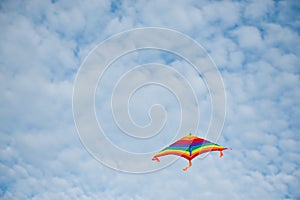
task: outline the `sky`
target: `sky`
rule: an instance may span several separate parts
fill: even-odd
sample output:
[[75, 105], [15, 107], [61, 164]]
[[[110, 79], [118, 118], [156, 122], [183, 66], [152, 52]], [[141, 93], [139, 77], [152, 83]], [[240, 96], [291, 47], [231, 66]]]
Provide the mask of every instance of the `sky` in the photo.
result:
[[[0, 94], [0, 199], [189, 199], [300, 199], [300, 135], [300, 32], [300, 2], [295, 0], [229, 1], [164, 1], [108, 1], [104, 0], [78, 1], [5, 0], [0, 2]], [[92, 50], [104, 41], [121, 32], [144, 27], [157, 27], [182, 33], [200, 44], [217, 67], [222, 78], [226, 95], [226, 116], [223, 129], [217, 141], [220, 145], [232, 148], [220, 159], [218, 153], [213, 152], [204, 157], [193, 160], [193, 165], [186, 173], [181, 170], [188, 162], [181, 158], [171, 165], [153, 172], [135, 174], [122, 172], [122, 165], [116, 170], [104, 165], [92, 156], [82, 142], [76, 129], [73, 112], [73, 91], [77, 75]], [[182, 113], [190, 113], [183, 118], [194, 125], [196, 107], [200, 110], [200, 121], [194, 133], [205, 138], [214, 108], [221, 105], [212, 105], [211, 97], [202, 74], [197, 73], [186, 60], [177, 55], [155, 49], [146, 49], [129, 53], [119, 58], [110, 65], [95, 89], [95, 114], [108, 140], [116, 146], [131, 153], [154, 153], [171, 143], [180, 127]], [[125, 134], [131, 130], [119, 123], [114, 114], [124, 114], [123, 105], [128, 109], [132, 120], [138, 128], [154, 123], [155, 136], [145, 139], [135, 138]], [[137, 89], [129, 99], [117, 86], [118, 81], [128, 88], [134, 80], [151, 80], [151, 78], [170, 84], [171, 90], [160, 85], [146, 85]], [[185, 94], [178, 81], [188, 81], [197, 102]], [[110, 102], [113, 93], [119, 95], [113, 109]], [[149, 116], [149, 109], [158, 104], [158, 111]], [[113, 160], [122, 158], [108, 151]], [[106, 50], [107, 55], [114, 53], [112, 48]], [[119, 47], [126, 45], [126, 41], [120, 41]], [[180, 46], [180, 41], [174, 41], [174, 45]], [[151, 161], [151, 166], [161, 165]], [[164, 39], [158, 42], [164, 45]]]

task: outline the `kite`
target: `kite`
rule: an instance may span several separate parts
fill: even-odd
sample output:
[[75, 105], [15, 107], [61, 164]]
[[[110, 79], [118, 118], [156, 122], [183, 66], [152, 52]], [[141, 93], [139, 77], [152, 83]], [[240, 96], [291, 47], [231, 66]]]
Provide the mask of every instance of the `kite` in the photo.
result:
[[159, 162], [160, 162], [159, 158], [158, 157], [169, 155], [175, 155], [180, 156], [188, 160], [189, 162], [188, 166], [183, 169], [185, 171], [188, 169], [192, 166], [192, 159], [201, 154], [206, 153], [212, 151], [219, 151], [220, 153], [220, 157], [224, 156], [223, 155], [222, 151], [230, 149], [231, 148], [226, 148], [199, 137], [195, 136], [190, 133], [169, 146], [165, 148], [153, 156], [152, 160]]

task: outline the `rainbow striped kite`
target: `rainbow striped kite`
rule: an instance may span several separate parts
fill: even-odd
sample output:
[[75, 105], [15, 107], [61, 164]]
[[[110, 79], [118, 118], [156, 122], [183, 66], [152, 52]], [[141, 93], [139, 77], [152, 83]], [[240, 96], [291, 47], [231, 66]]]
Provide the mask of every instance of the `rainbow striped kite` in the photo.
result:
[[169, 155], [175, 155], [180, 156], [188, 160], [189, 161], [189, 165], [183, 169], [185, 171], [192, 166], [192, 164], [191, 160], [197, 156], [204, 153], [212, 151], [219, 151], [220, 153], [220, 157], [224, 156], [223, 155], [222, 151], [230, 149], [231, 148], [226, 148], [199, 137], [195, 136], [190, 133], [169, 146], [162, 150], [153, 156], [152, 160], [159, 162], [158, 156], [159, 157]]

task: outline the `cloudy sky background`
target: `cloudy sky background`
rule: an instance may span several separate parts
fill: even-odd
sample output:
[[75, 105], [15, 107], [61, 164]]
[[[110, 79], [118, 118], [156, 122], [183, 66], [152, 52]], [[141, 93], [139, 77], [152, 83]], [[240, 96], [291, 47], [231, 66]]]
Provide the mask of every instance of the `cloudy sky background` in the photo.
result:
[[[0, 6], [1, 39], [0, 48], [0, 93], [0, 199], [153, 199], [157, 197], [183, 199], [199, 198], [212, 199], [300, 199], [300, 149], [299, 123], [300, 113], [300, 86], [299, 73], [300, 39], [299, 35], [300, 23], [300, 2], [294, 1], [136, 1], [19, 1], [1, 1]], [[117, 172], [100, 164], [89, 155], [80, 142], [74, 124], [72, 112], [72, 91], [76, 73], [84, 59], [97, 44], [115, 34], [128, 29], [151, 26], [175, 29], [193, 38], [206, 49], [220, 70], [227, 93], [227, 116], [222, 135], [218, 143], [234, 149], [223, 153], [224, 157], [220, 160], [217, 153], [212, 153], [204, 159], [195, 159], [191, 169], [184, 173], [181, 169], [187, 165], [186, 160], [180, 160], [169, 167], [154, 173], [135, 175]], [[130, 55], [119, 62], [120, 67], [125, 63], [128, 68], [148, 61], [169, 64], [190, 78], [199, 98], [203, 100], [200, 104], [201, 116], [199, 131], [206, 129], [210, 110], [206, 91], [202, 81], [188, 65], [173, 57], [144, 52], [142, 59], [138, 53]], [[148, 122], [147, 114], [140, 99], [146, 97], [141, 93], [137, 93], [133, 100], [135, 104], [131, 105], [134, 120], [141, 124]], [[173, 108], [174, 96], [167, 93], [159, 99], [154, 93], [163, 94], [161, 88], [149, 88], [145, 91], [151, 92], [147, 106], [159, 100]], [[106, 122], [106, 129], [112, 131], [111, 140], [126, 148], [132, 146], [131, 140], [117, 132], [113, 122]], [[176, 129], [178, 109], [174, 109], [170, 109], [171, 122], [167, 122], [164, 134]], [[104, 80], [115, 80], [120, 72], [117, 62]], [[96, 97], [99, 110], [105, 101], [103, 97], [106, 92], [99, 90]], [[169, 138], [167, 134], [161, 143], [162, 147]], [[99, 113], [97, 115], [99, 119], [110, 120]], [[134, 148], [129, 150], [138, 151]]]

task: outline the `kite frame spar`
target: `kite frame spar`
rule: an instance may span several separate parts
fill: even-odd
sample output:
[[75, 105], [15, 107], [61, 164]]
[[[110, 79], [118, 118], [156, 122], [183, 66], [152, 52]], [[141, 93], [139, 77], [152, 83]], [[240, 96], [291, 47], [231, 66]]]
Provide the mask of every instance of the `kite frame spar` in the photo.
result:
[[219, 151], [220, 153], [220, 159], [223, 155], [223, 150], [231, 150], [231, 148], [227, 148], [211, 142], [202, 138], [195, 136], [190, 133], [182, 138], [178, 140], [169, 146], [160, 151], [156, 154], [153, 156], [152, 160], [159, 162], [160, 162], [159, 158], [158, 157], [169, 155], [173, 155], [180, 156], [188, 160], [189, 162], [188, 166], [182, 169], [185, 171], [192, 166], [192, 159], [201, 154], [213, 151]]

